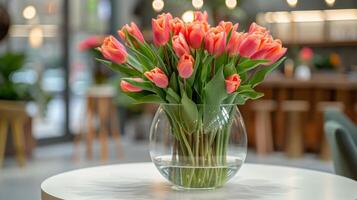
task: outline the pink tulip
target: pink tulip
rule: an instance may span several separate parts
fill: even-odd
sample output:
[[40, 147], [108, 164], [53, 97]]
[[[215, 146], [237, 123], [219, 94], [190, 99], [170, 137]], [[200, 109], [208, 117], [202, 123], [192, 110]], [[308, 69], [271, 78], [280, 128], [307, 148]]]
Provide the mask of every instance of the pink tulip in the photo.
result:
[[184, 54], [190, 54], [190, 50], [185, 38], [183, 34], [182, 33], [178, 33], [180, 34], [178, 35], [173, 36], [172, 41], [172, 45], [175, 52], [178, 57], [180, 57]]
[[238, 49], [242, 39], [244, 35], [243, 33], [235, 32], [237, 31], [232, 31], [231, 36], [229, 40], [226, 48], [229, 55], [234, 56], [238, 55], [239, 53], [239, 49]]
[[240, 56], [250, 58], [250, 56], [251, 56], [259, 50], [261, 39], [258, 34], [247, 34], [243, 36], [242, 35], [242, 39], [238, 48], [238, 49]]
[[105, 58], [117, 63], [122, 64], [126, 62], [127, 60], [128, 54], [124, 46], [116, 39], [112, 36], [109, 36], [105, 38], [103, 43], [102, 45], [99, 49]]
[[208, 23], [208, 15], [206, 11], [203, 12], [203, 13], [199, 11], [195, 11], [194, 14], [194, 21], [204, 22]]
[[127, 24], [123, 26], [121, 30], [118, 30], [118, 34], [121, 38], [122, 40], [127, 41], [126, 37], [125, 32], [126, 31], [131, 35], [133, 36], [142, 43], [144, 43], [144, 38], [141, 32], [137, 26], [134, 22], [131, 22], [130, 26]]
[[79, 46], [79, 50], [82, 51], [88, 50], [89, 49], [93, 49], [100, 46], [103, 42], [105, 38], [104, 36], [92, 36], [80, 42]]
[[160, 69], [160, 68], [156, 67], [150, 71], [144, 73], [145, 76], [158, 87], [162, 88], [166, 88], [168, 85], [168, 79], [164, 72]]
[[187, 24], [186, 29], [186, 36], [185, 34], [186, 40], [191, 47], [196, 49], [201, 47], [202, 42], [204, 38], [205, 34], [208, 29], [209, 25], [207, 23], [201, 22], [194, 22]]
[[255, 53], [250, 57], [253, 59], [263, 59], [270, 60], [270, 62], [264, 65], [270, 65], [277, 61], [279, 59], [286, 53], [287, 49], [283, 47], [282, 48], [282, 44], [280, 40], [272, 40], [268, 39], [264, 41], [263, 41], [261, 45], [260, 46], [260, 50]]
[[219, 24], [219, 26], [223, 28], [225, 31], [228, 36], [228, 34], [232, 29], [232, 33], [233, 32], [237, 31], [239, 24], [237, 23], [233, 25], [233, 24], [234, 23], [230, 22], [221, 21]]
[[167, 13], [166, 15], [165, 13], [158, 16], [157, 19], [152, 19], [152, 23], [153, 35], [154, 44], [157, 46], [161, 46], [166, 44], [169, 41], [170, 37], [170, 27], [169, 22], [172, 18], [171, 14]]
[[259, 25], [254, 22], [250, 25], [249, 32], [250, 33], [263, 33], [261, 34], [265, 35], [269, 34], [269, 30], [264, 27], [263, 27]]
[[174, 35], [178, 35], [180, 33], [185, 33], [185, 25], [183, 21], [179, 18], [177, 18], [177, 17], [169, 21], [170, 29], [173, 34]]
[[[120, 84], [120, 86], [123, 92], [141, 92], [142, 90], [142, 89], [138, 87], [131, 84], [124, 80], [122, 80]], [[143, 79], [139, 78], [133, 78], [131, 79], [137, 82], [143, 82]]]
[[313, 51], [312, 49], [308, 47], [305, 47], [301, 49], [299, 53], [299, 57], [302, 62], [310, 62], [314, 55]]
[[222, 29], [224, 28], [217, 27], [215, 28], [211, 28], [207, 33], [205, 37], [205, 49], [212, 55], [220, 56], [225, 50], [226, 44], [226, 32]]
[[193, 71], [194, 64], [194, 60], [192, 56], [188, 54], [185, 54], [180, 57], [177, 68], [180, 76], [181, 77], [185, 79], [189, 78], [192, 75]]
[[225, 83], [226, 87], [226, 90], [228, 94], [230, 94], [234, 92], [238, 89], [239, 86], [241, 81], [239, 75], [237, 74], [233, 74], [233, 75], [226, 77]]

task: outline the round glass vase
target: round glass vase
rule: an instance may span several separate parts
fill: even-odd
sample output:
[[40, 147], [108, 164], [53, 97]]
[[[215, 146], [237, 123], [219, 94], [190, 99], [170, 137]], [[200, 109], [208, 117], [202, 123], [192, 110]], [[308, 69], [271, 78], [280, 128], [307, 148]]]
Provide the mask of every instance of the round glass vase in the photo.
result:
[[169, 181], [173, 184], [175, 189], [214, 189], [222, 186], [237, 173], [246, 158], [247, 148], [247, 139], [245, 126], [241, 115], [236, 105], [200, 105], [192, 104], [188, 105], [178, 104], [161, 104], [157, 111], [152, 123], [150, 131], [150, 155], [153, 162], [161, 174]]

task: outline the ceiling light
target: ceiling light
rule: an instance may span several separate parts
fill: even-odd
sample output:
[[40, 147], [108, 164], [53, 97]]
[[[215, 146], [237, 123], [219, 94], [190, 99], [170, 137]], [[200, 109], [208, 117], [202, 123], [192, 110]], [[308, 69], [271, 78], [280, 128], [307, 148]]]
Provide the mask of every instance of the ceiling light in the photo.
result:
[[185, 12], [184, 12], [182, 16], [182, 20], [187, 23], [190, 22], [192, 22], [194, 19], [194, 15], [193, 11], [189, 10]]
[[288, 5], [291, 7], [296, 7], [296, 6], [298, 2], [298, 0], [287, 0]]
[[202, 8], [204, 3], [203, 0], [192, 0], [192, 4], [194, 8], [199, 9], [201, 9]]
[[36, 15], [36, 10], [34, 6], [30, 5], [30, 6], [25, 7], [22, 13], [24, 18], [29, 20], [34, 18]]
[[158, 12], [162, 11], [162, 10], [164, 7], [164, 1], [162, 0], [155, 0], [152, 2], [152, 6], [155, 11]]
[[230, 9], [234, 9], [237, 5], [237, 0], [225, 0], [225, 2], [226, 6]]
[[326, 4], [330, 7], [333, 7], [335, 3], [335, 0], [325, 0]]

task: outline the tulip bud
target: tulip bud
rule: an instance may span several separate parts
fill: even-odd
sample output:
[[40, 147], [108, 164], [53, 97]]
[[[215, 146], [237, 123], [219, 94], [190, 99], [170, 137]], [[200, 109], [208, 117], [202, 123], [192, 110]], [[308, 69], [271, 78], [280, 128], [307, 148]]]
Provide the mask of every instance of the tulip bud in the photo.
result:
[[192, 74], [193, 72], [194, 60], [192, 56], [188, 54], [185, 54], [181, 56], [178, 63], [177, 69], [179, 73], [180, 77], [184, 78], [185, 79], [189, 78]]
[[270, 39], [268, 40], [264, 40], [260, 46], [260, 50], [255, 53], [250, 57], [253, 59], [261, 59], [270, 60], [270, 62], [264, 65], [270, 65], [277, 61], [279, 59], [286, 53], [287, 49], [282, 47], [282, 44], [280, 40], [274, 40]]
[[186, 40], [191, 47], [195, 49], [196, 49], [200, 48], [206, 32], [208, 28], [208, 24], [199, 22], [193, 22], [186, 25]]
[[158, 87], [163, 88], [167, 88], [169, 81], [168, 83], [168, 79], [164, 72], [160, 69], [160, 68], [156, 67], [150, 71], [144, 73], [145, 76]]
[[226, 90], [228, 94], [230, 94], [234, 92], [238, 89], [239, 86], [241, 81], [239, 75], [237, 74], [233, 74], [233, 75], [226, 77], [225, 83], [226, 87]]
[[185, 31], [185, 25], [183, 21], [179, 18], [175, 17], [177, 18], [175, 18], [171, 20], [170, 19], [169, 26], [170, 24], [170, 29], [174, 36], [180, 34], [178, 33], [183, 33], [184, 35]]
[[[121, 80], [120, 86], [123, 92], [141, 92], [142, 90], [142, 89], [138, 87], [131, 84], [124, 80]], [[143, 82], [143, 79], [139, 78], [133, 78], [131, 79], [137, 82]]]
[[123, 26], [121, 30], [118, 30], [118, 34], [121, 38], [122, 40], [127, 41], [126, 34], [125, 36], [125, 31], [126, 31], [131, 35], [133, 36], [142, 43], [144, 43], [144, 38], [141, 32], [137, 26], [134, 22], [131, 22], [130, 26], [127, 24]]
[[230, 22], [221, 21], [219, 24], [219, 26], [223, 28], [225, 31], [228, 36], [228, 34], [232, 29], [232, 33], [233, 32], [237, 31], [238, 27], [238, 23], [237, 23], [233, 25], [233, 24], [234, 23]]
[[260, 33], [264, 35], [268, 35], [269, 34], [269, 30], [264, 27], [263, 27], [259, 25], [254, 22], [250, 25], [249, 31], [250, 35], [252, 33]]
[[172, 46], [177, 56], [180, 57], [184, 54], [190, 54], [190, 50], [188, 45], [183, 34], [182, 33], [178, 33], [180, 34], [178, 35], [173, 36], [172, 41]]
[[161, 46], [166, 44], [170, 38], [170, 27], [169, 22], [172, 18], [171, 14], [160, 14], [157, 19], [152, 19], [152, 24], [153, 36], [154, 44], [157, 46]]
[[216, 28], [211, 28], [207, 33], [205, 37], [205, 49], [212, 55], [220, 56], [225, 50], [226, 44], [226, 34], [224, 30], [222, 28], [218, 27]]
[[204, 22], [208, 23], [208, 15], [206, 11], [203, 12], [203, 13], [199, 11], [195, 11], [194, 14], [194, 21]]
[[122, 64], [126, 62], [127, 60], [128, 55], [126, 50], [124, 46], [116, 39], [112, 36], [109, 36], [105, 38], [103, 43], [101, 47], [99, 49], [105, 58], [117, 63]]

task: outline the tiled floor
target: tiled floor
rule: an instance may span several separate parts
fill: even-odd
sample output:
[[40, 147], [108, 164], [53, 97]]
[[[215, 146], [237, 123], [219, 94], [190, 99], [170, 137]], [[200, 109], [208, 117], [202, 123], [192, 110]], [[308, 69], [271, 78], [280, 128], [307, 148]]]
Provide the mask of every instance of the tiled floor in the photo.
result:
[[[113, 164], [131, 162], [141, 162], [150, 161], [147, 143], [134, 143], [124, 139], [124, 158], [120, 160], [115, 157], [117, 157], [114, 152], [114, 144], [110, 144], [110, 149], [111, 149], [109, 162], [103, 163], [99, 161], [98, 155], [95, 155], [94, 159], [91, 161], [86, 160], [83, 151], [85, 149], [79, 149], [78, 157], [82, 159], [73, 160], [73, 147], [71, 143], [59, 144], [50, 146], [38, 147], [34, 153], [34, 157], [30, 160], [29, 160], [25, 168], [19, 168], [14, 160], [10, 158], [5, 160], [4, 166], [0, 171], [0, 200], [35, 200], [40, 199], [40, 185], [42, 181], [51, 176], [69, 170], [91, 166], [106, 164]], [[287, 159], [283, 153], [274, 153], [268, 156], [261, 157], [256, 155], [253, 151], [249, 151], [246, 161], [252, 163], [258, 163], [278, 165], [286, 165], [324, 171], [328, 172], [332, 172], [332, 164], [329, 162], [324, 162], [316, 159], [315, 155], [305, 155], [305, 157], [297, 159]], [[98, 151], [98, 145], [95, 145], [95, 149]]]

